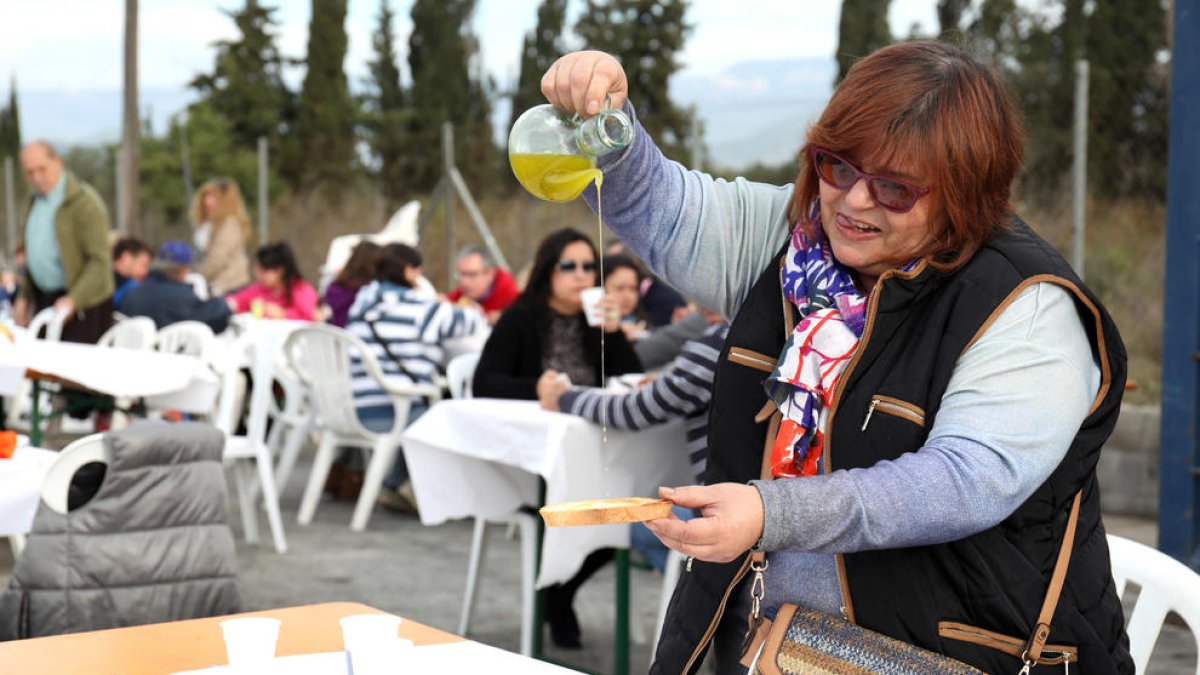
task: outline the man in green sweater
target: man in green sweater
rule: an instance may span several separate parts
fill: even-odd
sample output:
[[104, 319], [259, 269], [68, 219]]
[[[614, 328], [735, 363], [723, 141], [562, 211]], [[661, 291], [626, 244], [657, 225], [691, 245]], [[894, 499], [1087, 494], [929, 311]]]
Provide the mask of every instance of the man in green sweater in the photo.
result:
[[111, 255], [108, 243], [109, 219], [105, 205], [94, 188], [79, 179], [65, 167], [62, 159], [50, 144], [44, 141], [34, 141], [23, 147], [20, 157], [23, 169], [34, 191], [25, 211], [25, 245], [27, 260], [27, 278], [13, 312], [18, 323], [25, 324], [35, 312], [51, 306], [67, 316], [62, 333], [62, 340], [94, 343], [112, 323], [113, 278], [111, 272]]

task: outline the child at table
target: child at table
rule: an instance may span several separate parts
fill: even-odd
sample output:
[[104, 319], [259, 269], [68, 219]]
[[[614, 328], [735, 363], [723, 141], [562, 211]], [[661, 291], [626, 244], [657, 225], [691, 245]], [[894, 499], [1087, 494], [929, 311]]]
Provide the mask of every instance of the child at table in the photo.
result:
[[256, 251], [254, 267], [255, 281], [226, 297], [233, 313], [249, 312], [260, 318], [316, 321], [320, 319], [318, 306], [319, 298], [316, 290], [301, 276], [292, 248], [285, 242], [281, 241], [262, 246]]

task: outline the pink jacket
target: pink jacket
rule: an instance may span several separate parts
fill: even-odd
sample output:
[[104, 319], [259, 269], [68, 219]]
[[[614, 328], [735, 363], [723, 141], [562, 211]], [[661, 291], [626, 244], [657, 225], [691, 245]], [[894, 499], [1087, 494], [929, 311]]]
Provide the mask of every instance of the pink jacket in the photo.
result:
[[276, 293], [256, 281], [227, 296], [234, 302], [238, 313], [251, 311], [254, 301], [259, 300], [265, 305], [274, 305], [283, 309], [283, 318], [310, 321], [314, 321], [319, 300], [316, 289], [304, 280], [299, 280], [293, 287], [291, 305], [287, 304], [282, 293]]

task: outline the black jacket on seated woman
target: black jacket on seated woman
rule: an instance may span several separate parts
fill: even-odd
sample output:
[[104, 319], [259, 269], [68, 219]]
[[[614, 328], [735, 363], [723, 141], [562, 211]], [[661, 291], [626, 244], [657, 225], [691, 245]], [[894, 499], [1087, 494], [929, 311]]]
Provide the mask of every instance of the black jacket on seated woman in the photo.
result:
[[[580, 290], [597, 285], [596, 250], [584, 234], [569, 228], [549, 234], [539, 246], [528, 285], [519, 298], [498, 320], [484, 348], [474, 375], [473, 394], [478, 397], [537, 400], [537, 381], [549, 371], [567, 374], [574, 385], [601, 386], [601, 329], [588, 325], [579, 296]], [[642, 371], [641, 362], [619, 327], [618, 318], [605, 322], [603, 375], [610, 376]]]

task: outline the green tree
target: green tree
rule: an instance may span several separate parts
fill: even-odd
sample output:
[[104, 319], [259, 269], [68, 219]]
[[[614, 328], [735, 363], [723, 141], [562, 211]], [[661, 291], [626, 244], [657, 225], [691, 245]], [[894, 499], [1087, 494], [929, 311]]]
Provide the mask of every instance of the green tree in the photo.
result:
[[318, 183], [345, 186], [352, 177], [354, 158], [354, 128], [356, 113], [354, 101], [350, 95], [344, 67], [348, 41], [344, 25], [347, 11], [347, 0], [312, 0], [305, 76], [300, 95], [295, 125], [287, 144], [285, 173], [293, 185], [314, 185]]
[[517, 86], [512, 97], [512, 111], [509, 128], [523, 112], [532, 107], [545, 102], [540, 86], [542, 76], [557, 59], [566, 52], [563, 43], [564, 26], [567, 0], [543, 0], [537, 10], [538, 21], [535, 28], [524, 36], [523, 40]]
[[937, 0], [937, 13], [939, 24], [939, 34], [944, 36], [954, 34], [961, 30], [964, 16], [971, 4], [971, 0]]
[[377, 166], [375, 174], [384, 197], [393, 205], [409, 196], [410, 191], [404, 158], [409, 149], [408, 131], [412, 118], [397, 62], [392, 31], [394, 15], [389, 0], [381, 0], [376, 29], [372, 36], [374, 59], [369, 62], [370, 77], [367, 83], [368, 90], [363, 97], [363, 131]]
[[887, 21], [890, 0], [842, 0], [839, 24], [839, 41], [836, 54], [839, 67], [836, 82], [841, 83], [854, 61], [892, 42], [892, 38]]
[[1088, 162], [1090, 183], [1098, 194], [1124, 194], [1148, 191], [1157, 196], [1165, 196], [1168, 111], [1168, 66], [1158, 58], [1167, 51], [1166, 11], [1161, 0], [1094, 0], [1083, 42], [1090, 65]]
[[690, 120], [686, 113], [673, 103], [669, 95], [669, 79], [681, 68], [676, 56], [682, 49], [691, 27], [684, 21], [688, 4], [687, 0], [588, 0], [586, 8], [574, 28], [589, 48], [599, 49], [616, 55], [622, 61], [629, 83], [629, 95], [637, 109], [640, 121], [668, 155], [678, 159], [686, 159], [686, 147], [701, 140], [690, 138]]
[[10, 85], [8, 105], [0, 109], [0, 157], [14, 157], [18, 155], [22, 144], [20, 129], [20, 117], [17, 96], [16, 79], [13, 75]]
[[412, 144], [408, 168], [414, 190], [425, 191], [432, 188], [442, 173], [441, 127], [444, 122], [453, 123], [455, 134], [455, 153], [458, 165], [469, 182], [480, 185], [493, 183], [496, 175], [496, 153], [490, 121], [490, 84], [480, 76], [472, 77], [469, 65], [478, 51], [478, 40], [469, 30], [469, 20], [475, 6], [474, 0], [415, 0], [411, 9], [412, 27], [408, 58], [412, 80], [412, 118], [410, 128]]
[[282, 76], [284, 61], [276, 46], [275, 8], [261, 5], [255, 0], [247, 0], [243, 10], [227, 12], [241, 33], [238, 39], [215, 42], [217, 52], [212, 73], [197, 75], [189, 85], [211, 104], [211, 109], [229, 125], [235, 144], [244, 148], [256, 148], [258, 137], [267, 137], [277, 149], [279, 137], [294, 113], [293, 96], [284, 83]]

